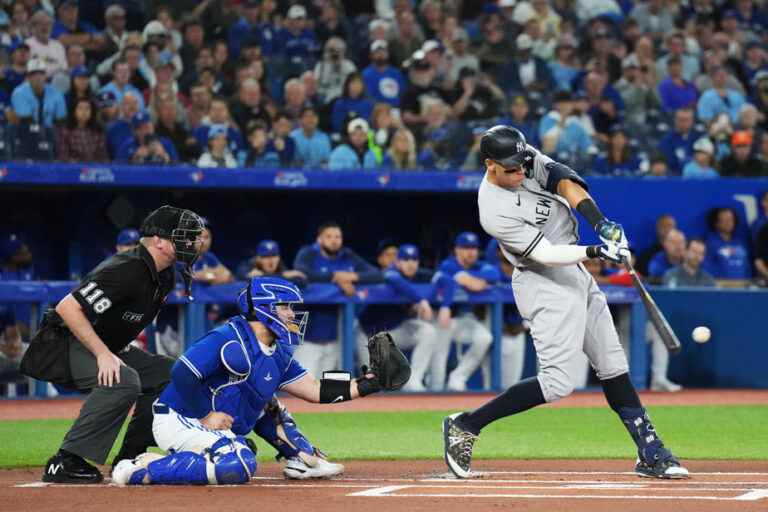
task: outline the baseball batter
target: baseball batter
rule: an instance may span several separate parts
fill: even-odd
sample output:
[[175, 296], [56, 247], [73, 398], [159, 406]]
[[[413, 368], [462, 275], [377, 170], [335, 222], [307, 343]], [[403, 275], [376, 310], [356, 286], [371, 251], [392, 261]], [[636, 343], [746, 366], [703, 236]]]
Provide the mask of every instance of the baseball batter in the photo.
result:
[[[444, 452], [447, 465], [458, 478], [469, 477], [473, 446], [482, 428], [496, 420], [567, 396], [573, 392], [578, 353], [583, 351], [596, 371], [609, 405], [618, 415], [637, 446], [636, 473], [642, 476], [662, 478], [688, 478], [688, 472], [660, 439], [628, 376], [628, 364], [607, 306], [606, 298], [581, 262], [592, 257], [620, 263], [628, 254], [628, 244], [621, 226], [605, 218], [588, 193], [586, 183], [569, 167], [553, 160], [526, 143], [522, 133], [511, 127], [498, 125], [482, 135], [480, 152], [487, 170], [478, 195], [480, 222], [486, 232], [498, 240], [503, 254], [515, 267], [512, 279], [513, 292], [521, 315], [529, 324], [539, 362], [539, 375], [521, 381], [474, 411], [449, 415], [443, 422]], [[594, 227], [603, 243], [591, 246], [578, 246], [577, 222], [571, 208], [577, 209]]]

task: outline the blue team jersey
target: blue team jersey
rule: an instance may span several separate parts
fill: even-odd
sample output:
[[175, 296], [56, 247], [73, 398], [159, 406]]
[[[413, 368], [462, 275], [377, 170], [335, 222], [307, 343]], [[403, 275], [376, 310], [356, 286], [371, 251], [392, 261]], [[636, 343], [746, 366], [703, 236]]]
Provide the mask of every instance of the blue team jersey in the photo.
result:
[[[238, 316], [231, 318], [224, 324], [209, 332], [185, 351], [175, 365], [183, 364], [196, 378], [196, 384], [207, 399], [205, 406], [197, 407], [184, 399], [185, 393], [176, 387], [182, 384], [173, 378], [160, 396], [159, 402], [170, 407], [183, 416], [200, 419], [212, 411], [225, 412], [234, 418], [232, 431], [239, 435], [247, 435], [263, 413], [264, 406], [269, 402], [277, 390], [303, 377], [308, 372], [292, 357], [292, 353], [279, 341], [268, 348], [259, 343], [246, 319]], [[222, 354], [232, 353], [232, 349], [242, 350], [242, 357], [236, 360], [237, 365], [233, 365], [233, 358], [225, 359]]]
[[430, 300], [433, 294], [431, 290], [426, 293], [422, 293], [413, 284], [418, 283], [429, 283], [430, 272], [420, 268], [414, 276], [410, 279], [405, 276], [393, 264], [383, 272], [385, 282], [394, 294], [408, 301], [406, 304], [397, 304], [366, 306], [359, 316], [359, 322], [364, 332], [369, 335], [382, 330], [390, 330], [394, 329], [413, 316], [411, 310], [412, 305], [419, 302], [423, 299]]
[[666, 252], [662, 250], [656, 253], [649, 262], [648, 269], [648, 274], [650, 277], [661, 278], [670, 269], [677, 265], [671, 262], [667, 257]]
[[193, 271], [197, 272], [202, 270], [207, 267], [210, 268], [214, 268], [222, 264], [219, 259], [215, 254], [210, 251], [207, 251], [198, 258], [195, 262], [193, 266]]
[[729, 241], [725, 241], [717, 234], [713, 234], [706, 238], [707, 253], [703, 267], [708, 271], [717, 279], [750, 279], [752, 276], [751, 264], [748, 250], [746, 244], [741, 240], [734, 238]]
[[384, 71], [379, 71], [374, 65], [370, 65], [363, 70], [362, 74], [367, 93], [377, 102], [382, 102], [387, 103], [394, 107], [399, 107], [400, 99], [406, 88], [407, 84], [405, 78], [399, 70], [392, 66], [387, 66]]
[[[488, 262], [480, 260], [476, 261], [471, 267], [466, 268], [460, 264], [455, 256], [451, 256], [443, 261], [439, 266], [434, 276], [432, 281], [436, 288], [436, 297], [441, 306], [445, 306], [450, 307], [453, 303], [455, 292], [459, 286], [454, 279], [454, 276], [460, 272], [466, 272], [475, 277], [486, 280], [490, 285], [500, 280], [500, 274], [498, 268]], [[468, 306], [461, 309], [464, 310], [469, 310]]]

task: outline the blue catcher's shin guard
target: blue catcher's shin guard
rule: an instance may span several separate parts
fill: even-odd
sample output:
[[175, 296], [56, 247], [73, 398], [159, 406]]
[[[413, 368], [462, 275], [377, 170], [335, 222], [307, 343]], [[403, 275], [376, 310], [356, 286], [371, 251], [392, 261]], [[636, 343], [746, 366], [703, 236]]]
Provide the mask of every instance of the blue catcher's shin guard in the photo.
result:
[[223, 438], [216, 442], [206, 451], [213, 465], [215, 481], [210, 483], [215, 483], [228, 485], [248, 483], [252, 475], [256, 472], [257, 466], [256, 456], [243, 437], [239, 436], [235, 439]]
[[317, 450], [299, 430], [294, 419], [274, 397], [265, 408], [265, 413], [257, 422], [254, 428], [254, 432], [274, 447], [278, 452], [277, 459], [284, 457], [288, 459], [295, 457], [300, 451], [312, 455], [318, 454]]
[[140, 484], [139, 473], [143, 479], [145, 473], [149, 474], [150, 483], [154, 485], [204, 485], [209, 483], [207, 467], [209, 461], [204, 455], [189, 451], [171, 453], [167, 456], [149, 463], [145, 471], [141, 470], [135, 472], [131, 477], [130, 483], [134, 484], [135, 479]]
[[653, 461], [657, 452], [664, 446], [662, 441], [658, 436], [652, 423], [646, 411], [643, 407], [636, 408], [622, 407], [618, 412], [622, 421], [638, 448], [638, 455], [642, 461]]

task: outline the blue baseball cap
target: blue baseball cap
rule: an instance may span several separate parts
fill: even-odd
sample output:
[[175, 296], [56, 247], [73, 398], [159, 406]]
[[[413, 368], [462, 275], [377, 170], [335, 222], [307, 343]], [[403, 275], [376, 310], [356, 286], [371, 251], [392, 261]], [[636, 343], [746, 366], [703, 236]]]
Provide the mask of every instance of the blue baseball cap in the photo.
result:
[[151, 123], [151, 119], [148, 113], [143, 111], [140, 111], [133, 115], [131, 119], [131, 125], [133, 129], [136, 129], [147, 123]]
[[215, 137], [221, 135], [227, 136], [227, 127], [222, 124], [215, 124], [210, 126], [207, 136], [207, 140], [210, 140]]
[[455, 247], [474, 248], [479, 247], [479, 239], [477, 235], [472, 232], [466, 231], [461, 233], [456, 237], [455, 242]]
[[117, 245], [131, 245], [139, 243], [140, 236], [139, 231], [135, 229], [131, 228], [126, 228], [119, 232], [116, 242]]
[[102, 91], [97, 95], [96, 100], [97, 106], [100, 108], [104, 108], [114, 106], [116, 103], [116, 98], [115, 94], [111, 91]]
[[404, 244], [399, 247], [397, 258], [400, 260], [420, 260], [420, 255], [419, 250], [417, 246], [412, 244]]
[[258, 245], [256, 253], [259, 257], [278, 256], [280, 255], [280, 249], [279, 244], [275, 241], [270, 239], [266, 239], [261, 241]]
[[70, 74], [71, 78], [74, 78], [80, 76], [86, 76], [86, 77], [90, 75], [87, 68], [84, 66], [80, 65], [72, 69]]
[[24, 243], [18, 235], [13, 233], [3, 234], [0, 238], [0, 260], [6, 260], [13, 256], [17, 251], [23, 247]]

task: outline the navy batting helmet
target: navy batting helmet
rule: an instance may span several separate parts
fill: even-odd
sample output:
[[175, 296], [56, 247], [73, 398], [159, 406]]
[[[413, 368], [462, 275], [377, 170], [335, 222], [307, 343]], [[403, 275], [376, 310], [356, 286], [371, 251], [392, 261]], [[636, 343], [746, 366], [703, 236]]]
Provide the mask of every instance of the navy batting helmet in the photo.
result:
[[525, 137], [520, 131], [510, 126], [502, 125], [498, 125], [489, 129], [482, 135], [480, 145], [480, 155], [483, 162], [486, 159], [490, 159], [509, 169], [520, 167], [530, 158]]

